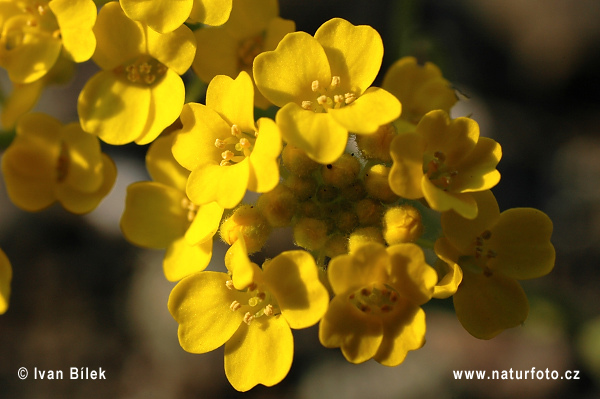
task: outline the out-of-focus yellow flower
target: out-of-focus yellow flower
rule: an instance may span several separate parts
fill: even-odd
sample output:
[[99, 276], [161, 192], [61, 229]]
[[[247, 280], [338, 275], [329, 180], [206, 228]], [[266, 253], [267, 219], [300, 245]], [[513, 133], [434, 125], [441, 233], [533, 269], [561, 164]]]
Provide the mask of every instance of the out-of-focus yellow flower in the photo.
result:
[[553, 228], [551, 220], [541, 211], [531, 208], [515, 208], [500, 212], [493, 194], [488, 191], [473, 194], [480, 212], [474, 220], [466, 220], [453, 212], [444, 213], [441, 220], [444, 236], [435, 248], [439, 256], [457, 264], [463, 269], [463, 278], [453, 298], [457, 317], [465, 329], [475, 337], [489, 340], [505, 329], [517, 326], [524, 322], [528, 313], [528, 302], [524, 292], [517, 281], [544, 276], [553, 269], [555, 260], [555, 250], [550, 241]]
[[284, 140], [304, 150], [313, 159], [322, 164], [332, 163], [341, 156], [345, 149], [349, 132], [360, 134], [374, 133], [379, 127], [398, 118], [401, 110], [400, 104], [395, 97], [383, 89], [370, 86], [380, 69], [383, 53], [382, 39], [371, 26], [355, 26], [343, 19], [335, 18], [323, 24], [313, 36], [303, 32], [295, 32], [286, 35], [274, 51], [268, 51], [258, 55], [255, 59], [253, 70], [256, 84], [263, 95], [274, 104], [281, 107], [276, 116], [277, 123], [281, 129]]
[[445, 79], [437, 66], [429, 62], [421, 66], [414, 57], [403, 57], [394, 63], [387, 71], [383, 79], [382, 87], [394, 95], [402, 103], [402, 112], [401, 119], [412, 124], [416, 125], [427, 112], [439, 109], [449, 113], [451, 108], [457, 101], [457, 97], [449, 82]]
[[248, 259], [243, 239], [238, 239], [227, 252], [225, 262], [231, 276], [225, 273], [206, 271], [194, 274], [180, 281], [170, 295], [168, 306], [171, 313], [179, 325], [178, 335], [180, 344], [186, 351], [194, 353], [207, 353], [225, 344], [225, 373], [232, 386], [239, 391], [246, 391], [259, 384], [270, 386], [277, 384], [286, 376], [292, 364], [293, 352], [293, 338], [290, 328], [297, 329], [305, 328], [316, 324], [326, 311], [329, 299], [328, 291], [319, 280], [317, 267], [311, 255], [304, 251], [292, 251], [284, 252], [263, 264], [262, 270]]
[[232, 0], [119, 0], [122, 7], [126, 15], [133, 20], [138, 21], [147, 25], [154, 30], [161, 33], [167, 33], [175, 30], [184, 24], [188, 19], [192, 22], [215, 26], [221, 25], [228, 20], [232, 7]]
[[17, 124], [15, 138], [4, 154], [2, 161], [2, 169], [9, 197], [15, 205], [27, 211], [39, 211], [58, 201], [68, 211], [79, 214], [92, 211], [110, 191], [116, 179], [116, 168], [113, 162], [107, 155], [102, 153], [98, 139], [83, 132], [76, 122], [64, 126], [56, 119], [40, 113], [22, 115]]
[[442, 212], [453, 210], [462, 216], [471, 219], [477, 216], [477, 205], [471, 193], [490, 189], [500, 181], [500, 173], [495, 169], [501, 157], [501, 146], [490, 138], [480, 137], [478, 124], [470, 118], [462, 117], [452, 120], [444, 110], [436, 110], [426, 114], [417, 126], [415, 132], [406, 132], [395, 137], [391, 144], [391, 153], [393, 164], [389, 177], [390, 188], [397, 194], [408, 199], [425, 198], [432, 209]]
[[98, 43], [93, 59], [103, 70], [95, 75], [86, 83], [78, 99], [78, 111], [82, 127], [85, 131], [96, 135], [109, 144], [119, 145], [134, 141], [138, 144], [149, 144], [167, 127], [178, 118], [184, 103], [185, 91], [184, 84], [180, 76], [188, 70], [191, 65], [195, 51], [195, 40], [189, 27], [182, 26], [170, 33], [160, 34], [140, 23], [128, 19], [117, 2], [111, 2], [101, 8], [94, 30]]
[[350, 255], [342, 255], [335, 258], [329, 263], [328, 270], [329, 281], [335, 294], [327, 312], [320, 323], [319, 336], [321, 343], [326, 347], [340, 347], [345, 358], [352, 363], [362, 363], [372, 358], [384, 365], [395, 366], [403, 362], [409, 350], [419, 349], [425, 342], [425, 313], [419, 306], [430, 300], [437, 277], [436, 272], [425, 261], [423, 251], [417, 245], [410, 243], [397, 244], [389, 247], [376, 243], [367, 243], [360, 247]]
[[69, 58], [76, 62], [82, 62], [88, 60], [94, 52], [96, 42], [92, 28], [96, 20], [97, 10], [95, 3], [91, 0], [2, 0], [0, 4], [0, 65], [7, 70], [11, 81], [22, 84], [32, 82], [41, 78], [52, 68], [62, 51]]
[[12, 278], [12, 268], [9, 260], [4, 252], [0, 248], [0, 315], [5, 313], [8, 310], [11, 287], [10, 285]]
[[134, 244], [144, 247], [159, 249], [166, 248], [163, 266], [165, 277], [170, 281], [177, 281], [188, 275], [205, 269], [212, 257], [213, 236], [218, 229], [223, 210], [215, 203], [198, 206], [190, 201], [185, 193], [185, 187], [189, 173], [176, 162], [172, 155], [171, 150], [174, 134], [156, 139], [151, 145], [146, 156], [146, 165], [153, 182], [136, 182], [128, 187], [124, 212], [121, 219], [121, 229], [125, 237]]
[[[204, 82], [208, 82], [217, 75], [222, 74], [235, 78], [241, 71], [245, 71], [252, 75], [252, 68], [254, 57], [264, 51], [274, 50], [281, 39], [288, 33], [295, 31], [295, 21], [286, 20], [279, 17], [279, 8], [277, 0], [234, 0], [231, 14], [229, 20], [223, 25], [215, 28], [199, 29], [194, 32], [197, 40], [197, 52], [192, 66], [194, 71]], [[259, 91], [255, 90], [254, 104], [263, 109], [268, 108], [271, 104]]]
[[281, 141], [279, 129], [271, 119], [261, 117], [255, 125], [253, 113], [253, 85], [249, 75], [242, 71], [236, 79], [221, 74], [212, 80], [207, 90], [206, 105], [191, 103], [184, 107], [181, 116], [183, 128], [176, 138], [173, 150], [174, 157], [182, 166], [191, 171], [187, 185], [187, 194], [192, 201], [200, 205], [215, 202], [224, 208], [230, 209], [239, 204], [247, 190], [262, 193], [272, 190], [279, 182], [279, 171], [278, 158], [281, 151]]
[[13, 83], [12, 91], [3, 104], [0, 116], [0, 120], [4, 129], [12, 129], [15, 125], [19, 117], [32, 110], [37, 103], [43, 91], [47, 86], [55, 84], [63, 84], [70, 80], [74, 72], [74, 63], [61, 55], [55, 63], [51, 70], [41, 78], [30, 83]]

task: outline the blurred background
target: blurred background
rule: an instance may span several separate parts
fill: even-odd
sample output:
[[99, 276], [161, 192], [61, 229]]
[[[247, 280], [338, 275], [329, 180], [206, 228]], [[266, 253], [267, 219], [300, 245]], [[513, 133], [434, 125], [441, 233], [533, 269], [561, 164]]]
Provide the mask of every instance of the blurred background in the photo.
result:
[[[0, 398], [293, 398], [301, 399], [324, 398], [509, 398], [600, 397], [600, 155], [600, 23], [600, 2], [593, 0], [343, 0], [280, 0], [281, 17], [296, 20], [297, 29], [312, 33], [329, 18], [342, 17], [355, 24], [370, 24], [381, 33], [386, 50], [379, 82], [388, 66], [405, 54], [438, 64], [463, 99], [453, 108], [453, 116], [470, 116], [480, 124], [481, 134], [496, 139], [503, 147], [503, 158], [498, 167], [503, 178], [494, 191], [502, 210], [514, 207], [535, 207], [547, 213], [554, 222], [553, 240], [557, 253], [555, 270], [547, 277], [523, 283], [532, 307], [525, 326], [506, 331], [491, 341], [478, 341], [463, 330], [452, 311], [452, 301], [433, 300], [427, 304], [427, 343], [423, 349], [409, 353], [405, 363], [392, 369], [372, 361], [359, 365], [347, 364], [339, 350], [321, 348], [316, 327], [295, 332], [295, 359], [287, 379], [273, 388], [257, 387], [243, 395], [232, 389], [224, 376], [222, 348], [205, 355], [189, 355], [178, 346], [176, 324], [165, 307], [172, 284], [164, 279], [161, 265], [163, 252], [138, 249], [124, 240], [119, 229], [127, 184], [148, 179], [143, 162], [145, 146], [102, 147], [117, 163], [119, 174], [115, 188], [97, 210], [86, 216], [72, 216], [57, 206], [33, 215], [12, 206], [0, 184], [0, 245], [14, 265], [10, 308], [0, 319]], [[68, 86], [48, 89], [37, 108], [65, 122], [76, 121], [76, 95], [96, 67], [83, 68]], [[579, 380], [454, 380], [453, 370], [530, 370], [533, 366], [538, 370], [579, 370]], [[65, 371], [74, 366], [106, 370], [106, 381], [33, 380], [33, 368]], [[28, 367], [31, 376], [22, 382], [17, 376], [18, 367]], [[213, 257], [220, 263], [223, 246]], [[5, 73], [1, 80], [4, 91], [8, 89]]]

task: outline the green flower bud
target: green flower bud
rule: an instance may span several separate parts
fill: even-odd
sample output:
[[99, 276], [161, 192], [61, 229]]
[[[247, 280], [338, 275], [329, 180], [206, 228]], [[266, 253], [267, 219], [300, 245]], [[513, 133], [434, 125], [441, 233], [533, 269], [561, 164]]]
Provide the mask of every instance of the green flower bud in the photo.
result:
[[361, 168], [359, 160], [355, 157], [347, 153], [345, 153], [332, 164], [324, 165], [321, 168], [321, 173], [324, 183], [339, 188], [343, 188], [349, 186], [357, 178]]
[[355, 207], [355, 212], [358, 218], [359, 224], [362, 226], [369, 226], [380, 225], [383, 211], [383, 206], [378, 202], [372, 199], [367, 198], [359, 201]]
[[298, 201], [293, 192], [285, 186], [280, 184], [270, 191], [261, 195], [257, 201], [257, 207], [272, 227], [283, 227], [289, 225], [296, 212], [298, 205]]
[[289, 188], [294, 194], [299, 201], [304, 201], [308, 199], [315, 194], [317, 187], [317, 183], [315, 179], [311, 176], [307, 176], [303, 177], [294, 175], [290, 175], [284, 182], [285, 186]]
[[308, 176], [321, 165], [309, 158], [303, 150], [288, 143], [282, 151], [282, 158], [284, 166], [293, 174], [297, 176]]
[[346, 199], [351, 202], [357, 202], [365, 198], [366, 194], [366, 190], [362, 181], [360, 180], [356, 180], [341, 190], [341, 195]]
[[339, 194], [339, 190], [335, 187], [328, 185], [323, 185], [318, 187], [316, 195], [317, 200], [322, 203], [327, 203], [332, 201], [338, 198]]

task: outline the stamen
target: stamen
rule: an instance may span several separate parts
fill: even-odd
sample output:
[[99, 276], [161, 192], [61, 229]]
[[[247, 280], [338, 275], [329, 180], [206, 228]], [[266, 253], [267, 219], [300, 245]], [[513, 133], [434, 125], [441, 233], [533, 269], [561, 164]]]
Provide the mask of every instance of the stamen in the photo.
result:
[[334, 95], [334, 101], [336, 104], [340, 104], [344, 102], [344, 96], [340, 95]]
[[254, 316], [249, 312], [247, 312], [244, 316], [243, 320], [246, 324], [250, 325], [250, 323], [254, 320]]
[[339, 76], [333, 76], [332, 79], [330, 86], [331, 89], [335, 89], [338, 85], [339, 86], [341, 80]]
[[227, 280], [225, 283], [226, 287], [230, 290], [233, 290], [234, 289], [234, 285], [232, 280]]
[[301, 105], [303, 109], [307, 110], [311, 110], [312, 108], [312, 102], [310, 101], [302, 101], [302, 105]]
[[223, 160], [228, 161], [234, 158], [235, 154], [231, 151], [229, 150], [225, 150], [227, 151], [222, 152], [221, 157], [222, 155]]
[[322, 95], [317, 98], [317, 101], [320, 105], [325, 106], [327, 103], [328, 97], [326, 95]]
[[236, 124], [233, 124], [231, 127], [231, 134], [234, 136], [239, 136], [241, 134], [241, 130], [239, 128]]
[[319, 84], [318, 80], [316, 80], [312, 82], [311, 87], [311, 88], [313, 92], [317, 92], [319, 88]]
[[232, 164], [228, 161], [224, 160], [222, 160], [219, 165], [222, 166], [229, 166]]
[[215, 141], [215, 147], [221, 149], [225, 148], [226, 145], [225, 141], [222, 140], [217, 138]]
[[269, 304], [264, 308], [264, 314], [268, 316], [272, 316], [274, 313], [273, 305]]
[[235, 300], [231, 303], [230, 308], [232, 311], [236, 311], [242, 307], [242, 305], [237, 301]]
[[343, 96], [345, 97], [345, 102], [347, 105], [350, 104], [356, 100], [356, 98], [355, 94], [351, 93], [347, 93]]
[[241, 138], [239, 142], [241, 148], [250, 148], [251, 146], [251, 144], [249, 140], [245, 138]]

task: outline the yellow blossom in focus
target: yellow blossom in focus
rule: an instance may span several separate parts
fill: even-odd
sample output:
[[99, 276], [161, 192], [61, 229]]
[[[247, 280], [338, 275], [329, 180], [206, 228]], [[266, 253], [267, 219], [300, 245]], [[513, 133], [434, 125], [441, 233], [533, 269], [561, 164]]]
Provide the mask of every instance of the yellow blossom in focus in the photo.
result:
[[0, 4], [0, 66], [7, 70], [11, 81], [20, 84], [30, 83], [41, 78], [51, 69], [58, 59], [62, 51], [66, 56], [76, 62], [83, 62], [89, 59], [94, 53], [96, 42], [92, 28], [96, 20], [97, 9], [95, 3], [91, 0], [2, 0]]
[[116, 179], [116, 167], [110, 158], [101, 152], [100, 144], [97, 138], [83, 132], [76, 122], [64, 126], [57, 120], [45, 114], [34, 113], [22, 116], [17, 124], [15, 138], [4, 154], [2, 161], [2, 169], [9, 197], [14, 204], [27, 211], [39, 211], [58, 201], [68, 211], [78, 214], [91, 212], [110, 191]]
[[323, 24], [313, 36], [303, 32], [288, 33], [274, 51], [263, 52], [256, 57], [253, 68], [255, 82], [262, 94], [270, 101], [281, 108], [275, 116], [284, 140], [304, 150], [311, 159], [323, 164], [332, 163], [340, 157], [345, 149], [349, 132], [360, 134], [373, 134], [379, 127], [398, 118], [401, 110], [400, 104], [394, 96], [380, 88], [370, 87], [380, 68], [383, 55], [383, 45], [380, 35], [371, 26], [355, 26], [343, 19], [335, 18]]
[[409, 350], [417, 350], [425, 344], [425, 313], [419, 306], [430, 300], [437, 277], [435, 271], [425, 261], [423, 251], [417, 245], [410, 243], [397, 244], [389, 247], [376, 243], [366, 243], [350, 254], [336, 257], [329, 263], [328, 270], [329, 281], [335, 294], [327, 312], [319, 325], [319, 337], [322, 344], [330, 348], [340, 347], [345, 358], [352, 363], [362, 363], [372, 358], [383, 365], [395, 366], [403, 362]]
[[273, 386], [285, 378], [292, 364], [294, 346], [291, 328], [296, 329], [306, 328], [316, 324], [326, 311], [329, 299], [328, 291], [319, 280], [318, 270], [312, 256], [304, 251], [287, 251], [264, 263], [262, 269], [248, 259], [243, 239], [238, 239], [227, 252], [224, 260], [230, 274], [208, 271], [194, 274], [180, 281], [170, 295], [168, 306], [171, 313], [179, 325], [179, 341], [184, 350], [194, 353], [206, 353], [225, 345], [225, 373], [232, 386], [239, 391], [247, 391], [258, 384]]
[[528, 302], [524, 292], [517, 280], [524, 280], [544, 276], [553, 269], [555, 260], [555, 251], [550, 239], [553, 229], [551, 220], [541, 211], [531, 208], [513, 208], [500, 213], [496, 200], [490, 190], [473, 194], [479, 209], [477, 217], [472, 220], [465, 219], [453, 212], [444, 213], [441, 220], [444, 237], [439, 239], [435, 247], [436, 253], [448, 262], [458, 264], [463, 272], [462, 281], [453, 297], [456, 314], [463, 327], [476, 338], [487, 339], [492, 338], [505, 329], [517, 326], [524, 322], [528, 314]]
[[188, 19], [193, 23], [200, 23], [215, 26], [221, 25], [228, 20], [232, 7], [232, 0], [119, 0], [122, 8], [127, 16], [133, 20], [147, 25], [154, 30], [161, 33], [167, 33], [175, 30], [184, 24]]
[[470, 118], [462, 117], [452, 120], [444, 110], [436, 110], [428, 113], [421, 119], [414, 132], [406, 132], [395, 137], [391, 144], [391, 153], [393, 164], [389, 176], [389, 186], [397, 195], [409, 199], [425, 198], [431, 208], [441, 212], [453, 210], [464, 217], [471, 219], [477, 216], [477, 205], [471, 193], [487, 190], [496, 185], [500, 179], [500, 173], [495, 169], [501, 157], [501, 146], [490, 138], [480, 137], [478, 124]]
[[[279, 8], [277, 0], [234, 0], [231, 14], [229, 20], [222, 26], [211, 28], [199, 29], [194, 32], [197, 42], [197, 49], [196, 56], [192, 65], [194, 71], [203, 81], [208, 83], [214, 77], [221, 74], [234, 78], [242, 71], [247, 71], [251, 76], [254, 57], [264, 51], [274, 50], [281, 39], [288, 33], [295, 31], [295, 21], [286, 20], [279, 17]], [[256, 89], [254, 101], [256, 106], [265, 109], [272, 104]]]
[[278, 160], [281, 150], [281, 141], [279, 129], [271, 119], [261, 117], [256, 124], [254, 118], [253, 84], [249, 75], [242, 71], [236, 79], [221, 74], [212, 80], [207, 90], [206, 105], [194, 103], [186, 104], [181, 115], [183, 127], [175, 141], [173, 152], [174, 157], [182, 166], [191, 171], [187, 185], [187, 194], [192, 201], [201, 205], [216, 201], [223, 208], [231, 209], [239, 204], [247, 190], [262, 193], [272, 190], [279, 182], [279, 167]]
[[5, 313], [7, 310], [9, 305], [10, 291], [11, 291], [12, 269], [10, 262], [7, 257], [5, 253], [0, 249], [0, 315]]
[[164, 276], [170, 281], [177, 281], [188, 275], [205, 269], [212, 257], [213, 237], [218, 228], [223, 209], [214, 203], [198, 206], [191, 202], [185, 193], [185, 187], [189, 173], [176, 162], [171, 151], [174, 134], [158, 138], [152, 143], [146, 156], [146, 164], [153, 181], [136, 182], [128, 186], [124, 212], [121, 219], [121, 229], [125, 237], [131, 242], [139, 246], [158, 249], [167, 248], [163, 263]]
[[195, 52], [195, 40], [189, 27], [182, 26], [169, 33], [161, 34], [138, 22], [134, 22], [125, 15], [117, 2], [110, 2], [101, 8], [94, 30], [97, 40], [97, 48], [92, 59], [103, 69], [87, 82], [79, 96], [77, 108], [82, 128], [87, 132], [96, 135], [107, 143], [115, 145], [125, 144], [134, 141], [138, 144], [148, 144], [177, 119], [184, 104], [185, 90], [184, 84], [180, 76], [190, 68]]

